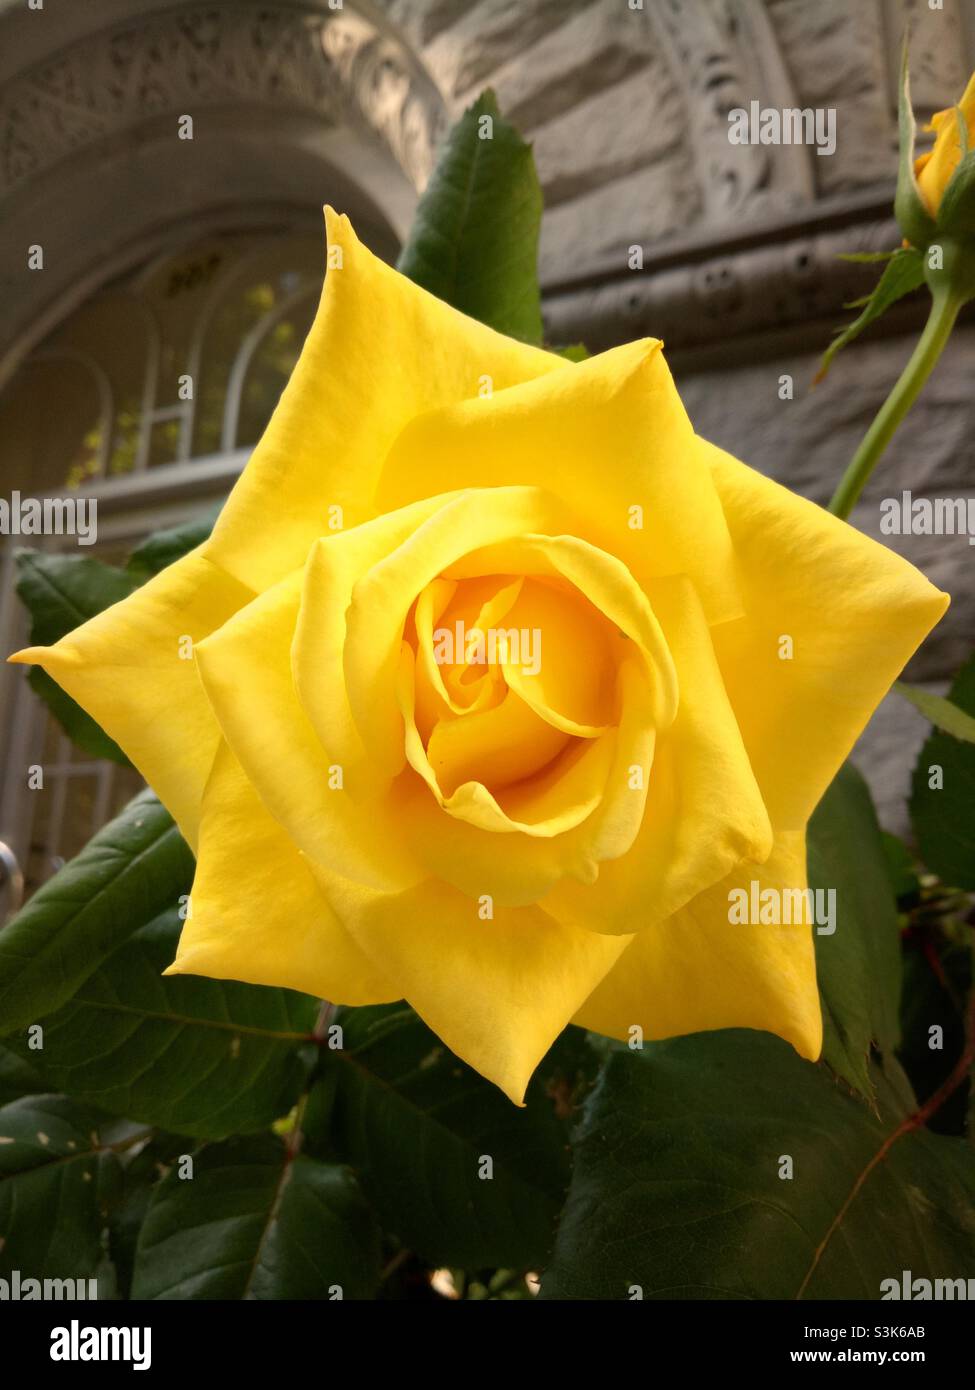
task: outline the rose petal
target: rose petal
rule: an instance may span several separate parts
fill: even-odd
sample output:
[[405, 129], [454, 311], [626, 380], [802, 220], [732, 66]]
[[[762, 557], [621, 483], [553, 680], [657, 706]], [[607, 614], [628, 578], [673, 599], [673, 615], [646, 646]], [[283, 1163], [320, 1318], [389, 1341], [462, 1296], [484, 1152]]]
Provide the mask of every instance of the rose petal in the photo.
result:
[[622, 646], [626, 640], [580, 592], [562, 591], [537, 580], [525, 580], [520, 595], [505, 618], [503, 628], [517, 632], [522, 646], [526, 634], [528, 651], [517, 650], [518, 659], [504, 662], [506, 684], [548, 723], [577, 737], [595, 738], [615, 722], [616, 672]]
[[197, 648], [197, 660], [206, 691], [226, 739], [266, 807], [305, 854], [388, 891], [417, 881], [423, 874], [405, 851], [385, 802], [374, 797], [370, 784], [355, 788], [356, 767], [342, 768], [343, 786], [331, 785], [334, 763], [322, 745], [299, 699], [291, 673], [291, 654], [303, 584], [303, 573], [298, 571], [263, 594]]
[[673, 914], [706, 887], [722, 878], [747, 856], [760, 862], [771, 852], [773, 830], [715, 659], [712, 636], [693, 586], [687, 579], [668, 579], [654, 582], [650, 597], [681, 678], [680, 704], [673, 725], [658, 736], [646, 797], [646, 810], [630, 852], [601, 865], [598, 880], [586, 888], [569, 880], [554, 886], [541, 904], [556, 917], [596, 931], [634, 933]]
[[220, 739], [220, 731], [199, 678], [192, 645], [201, 642], [255, 596], [251, 591], [219, 570], [198, 550], [179, 559], [125, 599], [92, 618], [51, 647], [26, 648], [8, 659], [13, 662], [40, 665], [120, 746], [172, 814], [186, 840], [195, 848], [203, 793]]
[[[456, 728], [459, 747], [453, 751], [453, 762], [444, 764], [449, 777], [473, 770], [461, 760], [466, 754], [472, 762], [490, 763], [489, 753], [505, 773], [523, 772], [525, 780], [498, 794], [470, 776], [449, 792], [431, 759], [438, 756], [438, 744], [432, 744], [430, 755], [423, 747], [415, 723], [412, 704], [413, 658], [409, 645], [402, 644], [399, 681], [400, 705], [404, 717], [407, 758], [444, 812], [485, 832], [521, 832], [531, 837], [552, 838], [584, 822], [601, 802], [613, 749], [613, 734], [581, 745], [580, 756], [557, 760], [550, 771], [533, 778], [529, 770], [553, 763], [557, 754], [568, 751], [569, 737], [543, 721], [511, 691], [502, 704], [482, 714], [465, 716], [446, 728]], [[481, 847], [485, 855], [499, 852], [487, 842]]]
[[630, 1029], [637, 1024], [648, 1041], [704, 1030], [743, 1027], [769, 1030], [790, 1042], [802, 1056], [815, 1060], [822, 1049], [822, 1027], [811, 925], [733, 925], [729, 920], [729, 890], [755, 883], [780, 890], [806, 887], [804, 835], [783, 834], [764, 866], [746, 864], [695, 898], [679, 912], [632, 937], [623, 955], [575, 1016], [575, 1023], [612, 1037], [630, 1041]]
[[520, 1104], [532, 1072], [555, 1038], [625, 949], [627, 940], [563, 927], [537, 908], [507, 909], [495, 907], [493, 920], [481, 920], [478, 904], [442, 883], [428, 882], [402, 894], [382, 895], [319, 873], [324, 893], [357, 942], [401, 987], [405, 998], [448, 1047]]
[[[371, 750], [367, 749], [352, 716], [343, 665], [347, 629], [346, 614], [356, 583], [375, 565], [396, 549], [451, 498], [427, 500], [346, 531], [318, 539], [309, 554], [303, 580], [300, 605], [289, 664], [303, 707], [332, 763], [341, 764], [345, 770], [347, 790], [358, 796], [357, 780], [380, 789], [384, 782], [372, 767]], [[404, 618], [410, 602], [403, 604]], [[398, 653], [400, 636], [397, 632], [396, 649]]]
[[558, 529], [566, 517], [559, 501], [534, 488], [509, 487], [449, 496], [397, 548], [369, 568], [355, 585], [346, 615], [346, 638], [343, 651], [345, 684], [351, 711], [363, 743], [376, 767], [392, 779], [405, 765], [403, 718], [396, 695], [401, 643], [408, 612], [417, 596], [456, 558], [476, 548], [536, 530]]
[[221, 742], [204, 796], [198, 865], [191, 895], [192, 910], [183, 928], [176, 958], [165, 974], [197, 974], [295, 989], [338, 1003], [356, 1005], [389, 1002], [402, 997], [383, 970], [365, 955], [345, 930], [329, 906], [307, 864], [287, 834], [264, 807], [227, 744]]
[[[571, 375], [575, 367], [557, 356], [514, 341], [455, 311], [381, 262], [359, 242], [347, 218], [325, 208], [330, 261], [320, 305], [297, 364], [269, 424], [219, 518], [207, 551], [223, 568], [256, 590], [265, 589], [303, 563], [311, 545], [327, 531], [331, 506], [341, 506], [346, 528], [379, 514], [371, 503], [383, 458], [400, 430], [419, 413], [478, 394], [483, 375], [490, 374], [496, 390], [548, 373]], [[342, 251], [341, 269], [335, 265], [336, 250]]]
[[[712, 630], [721, 670], [750, 759], [775, 828], [801, 830], [883, 696], [951, 601], [906, 560], [814, 505], [701, 440], [700, 447], [709, 458], [732, 530], [748, 617]], [[792, 639], [793, 658], [779, 659], [781, 637]]]
[[[634, 842], [642, 820], [653, 755], [652, 691], [644, 664], [634, 651], [623, 660], [619, 671], [621, 723], [615, 732], [585, 746], [613, 754], [609, 770], [598, 769], [604, 785], [593, 784], [591, 805], [582, 805], [575, 829], [536, 838], [524, 833], [506, 833], [500, 846], [495, 836], [442, 810], [426, 785], [409, 770], [393, 784], [392, 805], [411, 853], [431, 873], [475, 898], [486, 891], [501, 905], [518, 906], [536, 901], [568, 874], [587, 884], [593, 884], [604, 860], [625, 854]], [[571, 784], [561, 790], [564, 815], [572, 817]]]
[[[914, 162], [920, 192], [930, 214], [936, 217], [944, 193], [960, 161], [961, 150], [956, 108], [950, 107], [933, 115], [927, 129], [936, 133], [935, 145]], [[975, 74], [973, 74], [959, 103], [967, 124], [970, 142], [975, 130]]]
[[730, 535], [708, 468], [696, 450], [693, 433], [657, 341], [644, 339], [600, 354], [566, 372], [551, 373], [523, 385], [431, 411], [412, 420], [396, 439], [383, 466], [375, 503], [381, 512], [454, 488], [460, 478], [473, 489], [532, 484], [562, 498], [576, 517], [573, 534], [623, 561], [639, 584], [660, 576], [684, 572], [693, 578], [711, 622], [736, 616], [743, 611], [735, 583]]

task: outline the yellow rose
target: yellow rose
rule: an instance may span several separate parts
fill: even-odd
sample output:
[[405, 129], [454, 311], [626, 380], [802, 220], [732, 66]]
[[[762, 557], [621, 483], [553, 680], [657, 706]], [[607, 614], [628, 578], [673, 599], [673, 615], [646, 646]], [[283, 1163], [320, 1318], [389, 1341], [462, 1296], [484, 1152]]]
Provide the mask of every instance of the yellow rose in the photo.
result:
[[15, 659], [40, 664], [118, 741], [175, 817], [199, 858], [191, 909], [172, 971], [284, 985], [352, 1005], [406, 999], [454, 1051], [519, 1101], [535, 1065], [569, 1020], [622, 1039], [637, 1024], [647, 1038], [736, 1026], [773, 1030], [811, 1059], [822, 1046], [811, 929], [729, 923], [729, 891], [738, 887], [805, 888], [805, 823], [876, 705], [949, 601], [902, 559], [694, 435], [656, 340], [633, 342], [577, 365], [496, 334], [418, 289], [360, 246], [347, 220], [327, 211], [328, 242], [340, 251], [295, 374], [207, 543], [49, 649], [27, 649]]
[[[934, 148], [915, 159], [915, 172], [922, 199], [931, 217], [936, 218], [945, 191], [961, 159], [961, 147], [956, 106], [934, 114], [926, 130], [936, 132]], [[973, 74], [959, 104], [967, 125], [970, 145], [975, 139], [975, 74]]]

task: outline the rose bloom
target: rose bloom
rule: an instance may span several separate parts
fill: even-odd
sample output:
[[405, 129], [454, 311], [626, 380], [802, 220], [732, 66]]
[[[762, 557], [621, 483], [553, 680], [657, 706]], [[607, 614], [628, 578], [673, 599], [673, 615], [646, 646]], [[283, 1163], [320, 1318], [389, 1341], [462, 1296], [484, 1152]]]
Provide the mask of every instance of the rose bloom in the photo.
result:
[[623, 1040], [737, 1026], [771, 1030], [815, 1060], [822, 1036], [811, 927], [729, 923], [729, 890], [805, 888], [805, 823], [878, 702], [949, 601], [901, 558], [694, 435], [656, 340], [632, 342], [577, 364], [499, 335], [425, 293], [365, 250], [346, 219], [326, 210], [330, 265], [319, 311], [282, 401], [205, 544], [49, 649], [27, 649], [14, 659], [40, 664], [117, 740], [172, 813], [198, 857], [191, 909], [171, 971], [294, 987], [350, 1006], [406, 999], [447, 1045], [519, 1103], [536, 1064], [569, 1021]]
[[[915, 160], [915, 172], [921, 197], [930, 215], [936, 218], [946, 189], [961, 159], [961, 146], [956, 107], [950, 107], [933, 115], [925, 130], [936, 133], [933, 147]], [[975, 137], [975, 74], [973, 74], [958, 105], [965, 119], [970, 143]]]

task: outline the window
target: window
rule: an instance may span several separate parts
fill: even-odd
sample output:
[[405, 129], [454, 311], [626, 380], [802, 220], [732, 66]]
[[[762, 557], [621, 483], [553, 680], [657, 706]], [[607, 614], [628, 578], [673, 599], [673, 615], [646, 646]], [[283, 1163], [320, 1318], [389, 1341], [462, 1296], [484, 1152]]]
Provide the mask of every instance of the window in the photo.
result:
[[[299, 355], [318, 303], [325, 258], [321, 235], [241, 234], [214, 236], [145, 266], [102, 291], [68, 317], [24, 363], [0, 398], [0, 474], [6, 495], [16, 489], [26, 496], [91, 490], [99, 500], [99, 544], [81, 553], [116, 562], [147, 533], [190, 516], [222, 492], [260, 436]], [[0, 836], [23, 871], [27, 893], [44, 881], [134, 794], [140, 784], [134, 771], [92, 759], [73, 747], [27, 686], [23, 672], [10, 669], [2, 722], [9, 733], [4, 760]], [[26, 638], [26, 620], [12, 591], [11, 539], [5, 559], [0, 628], [9, 651]], [[228, 462], [207, 498], [198, 487], [186, 488], [187, 471], [203, 460]], [[44, 769], [44, 790], [27, 789], [27, 767], [38, 762]], [[28, 543], [48, 547], [74, 544], [67, 537], [42, 537]], [[152, 484], [151, 494], [132, 489], [138, 475]]]
[[154, 264], [99, 294], [68, 318], [26, 362], [0, 400], [0, 471], [10, 486], [29, 494], [84, 487], [148, 469], [250, 446], [256, 442], [296, 361], [316, 308], [321, 283], [323, 251], [321, 237], [216, 236]]

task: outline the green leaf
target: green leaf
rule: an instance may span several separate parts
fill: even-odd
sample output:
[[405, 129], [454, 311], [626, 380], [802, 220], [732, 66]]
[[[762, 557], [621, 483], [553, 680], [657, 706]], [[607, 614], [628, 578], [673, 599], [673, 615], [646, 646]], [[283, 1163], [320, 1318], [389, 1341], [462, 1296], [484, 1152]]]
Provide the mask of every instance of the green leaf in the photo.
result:
[[824, 1060], [851, 1085], [872, 1101], [874, 1090], [867, 1065], [872, 1044], [887, 1053], [893, 1052], [899, 1040], [898, 1014], [901, 983], [899, 932], [895, 900], [890, 882], [883, 841], [867, 784], [851, 764], [844, 765], [811, 817], [807, 835], [809, 883], [811, 888], [836, 890], [836, 931], [831, 935], [814, 934], [824, 1025]]
[[902, 900], [915, 897], [920, 890], [920, 883], [911, 852], [900, 838], [884, 830], [882, 840], [891, 888], [899, 904]]
[[4, 1046], [0, 1045], [0, 1107], [24, 1096], [40, 1093], [49, 1089], [40, 1074], [32, 1063], [35, 1054], [30, 1052], [24, 1057]]
[[223, 504], [217, 506], [181, 525], [154, 533], [143, 542], [129, 557], [126, 567], [127, 572], [141, 582], [152, 577], [200, 545], [209, 537]]
[[[631, 1299], [637, 1285], [644, 1299], [879, 1299], [882, 1281], [907, 1271], [928, 1279], [968, 1278], [975, 1267], [975, 1156], [964, 1142], [917, 1131], [887, 1103], [879, 1116], [836, 1086], [825, 1069], [801, 1060], [787, 1044], [767, 1033], [739, 1030], [693, 1035], [613, 1055], [586, 1107], [574, 1144], [573, 1178], [551, 1263], [542, 1279], [542, 1296], [551, 1299]], [[792, 1161], [792, 1177], [780, 1177], [786, 1156]]]
[[[971, 953], [967, 945], [941, 939], [939, 934], [922, 929], [908, 933], [904, 946], [903, 1040], [899, 1055], [920, 1101], [926, 1101], [948, 1077], [965, 1047], [964, 1004], [972, 984]], [[942, 1133], [963, 1134], [966, 1113], [966, 1089], [962, 1085], [933, 1117], [932, 1126]], [[940, 1029], [941, 1033], [932, 1035], [932, 1029]]]
[[541, 344], [542, 330], [537, 264], [542, 198], [531, 149], [500, 114], [494, 94], [487, 90], [463, 115], [450, 132], [430, 182], [417, 208], [412, 228], [398, 263], [399, 270], [419, 285], [462, 312], [503, 333], [533, 344]]
[[897, 254], [896, 249], [888, 251], [841, 253], [837, 253], [837, 258], [847, 262], [868, 264], [885, 262], [890, 260]]
[[837, 353], [855, 339], [872, 323], [897, 301], [920, 286], [924, 280], [924, 263], [922, 253], [911, 247], [899, 249], [892, 254], [876, 287], [866, 299], [856, 301], [857, 308], [861, 303], [865, 306], [859, 316], [837, 334], [822, 357], [819, 369], [814, 379], [814, 384], [821, 382], [826, 376]]
[[[310, 1149], [353, 1165], [386, 1230], [428, 1262], [471, 1268], [536, 1268], [548, 1251], [568, 1177], [565, 1122], [572, 1109], [573, 1092], [592, 1060], [583, 1035], [572, 1029], [539, 1067], [522, 1110], [453, 1055], [407, 1007], [398, 1005], [343, 1011], [338, 1017], [344, 1031], [344, 1052], [323, 1050], [324, 1080], [314, 1089], [304, 1120]], [[493, 1177], [483, 1177], [485, 1157], [492, 1160]]]
[[289, 1110], [298, 1098], [311, 1058], [298, 1055], [311, 1036], [319, 1001], [288, 990], [194, 976], [162, 976], [174, 958], [182, 923], [173, 907], [155, 920], [135, 933], [84, 982], [76, 995], [54, 1015], [43, 1019], [44, 1047], [40, 1053], [28, 1054], [25, 1040], [18, 1044], [23, 1056], [33, 1055], [51, 1086], [112, 1112], [187, 1135], [216, 1139], [265, 1127]]
[[28, 1096], [0, 1108], [0, 1275], [7, 1277], [17, 1269], [23, 1278], [92, 1279], [104, 1273], [104, 1233], [111, 1203], [118, 1194], [120, 1182], [119, 1159], [108, 1145], [124, 1131], [105, 1132], [101, 1115], [59, 1095]]
[[206, 1147], [195, 1156], [193, 1179], [181, 1179], [176, 1168], [154, 1191], [137, 1246], [132, 1294], [134, 1299], [191, 1299], [330, 1300], [339, 1288], [343, 1299], [370, 1299], [377, 1285], [379, 1270], [379, 1237], [374, 1218], [349, 1171], [302, 1154], [295, 1158], [275, 1136], [265, 1135]]
[[186, 1136], [157, 1133], [136, 1152], [123, 1156], [123, 1187], [120, 1197], [109, 1213], [109, 1252], [115, 1268], [119, 1297], [130, 1298], [137, 1243], [155, 1187], [165, 1178], [179, 1159], [187, 1156], [188, 1146]]
[[18, 594], [31, 614], [31, 642], [38, 645], [50, 645], [104, 609], [129, 596], [137, 586], [133, 578], [124, 572], [92, 558], [67, 555], [46, 555], [24, 549], [16, 554]]
[[192, 856], [170, 817], [150, 791], [141, 793], [90, 841], [82, 852], [42, 886], [0, 933], [0, 1036], [22, 1030], [68, 1001], [105, 958], [128, 937], [189, 891], [193, 868]]
[[926, 248], [936, 234], [937, 228], [921, 196], [915, 173], [915, 150], [916, 126], [911, 98], [908, 57], [908, 43], [906, 34], [903, 45], [899, 91], [899, 164], [894, 209], [896, 219], [905, 238], [916, 248]]
[[585, 361], [589, 359], [590, 355], [588, 350], [584, 344], [580, 343], [562, 347], [549, 349], [558, 355], [573, 363], [577, 363]]
[[[946, 885], [971, 891], [975, 889], [975, 746], [946, 732], [936, 730], [923, 745], [913, 775], [910, 807], [912, 823], [922, 860]], [[962, 669], [949, 692], [949, 703], [968, 716], [975, 716], [975, 660], [973, 656]]]
[[923, 689], [898, 681], [894, 688], [909, 701], [937, 728], [960, 740], [975, 744], [975, 718], [951, 701]]
[[[17, 554], [17, 592], [31, 615], [30, 644], [44, 646], [51, 645], [101, 611], [128, 596], [138, 586], [134, 577], [92, 558], [67, 555], [46, 555], [24, 549]], [[128, 760], [119, 747], [81, 707], [65, 693], [49, 675], [39, 667], [33, 667], [29, 677], [31, 686], [55, 716], [65, 732], [77, 746], [90, 755], [128, 765]]]

